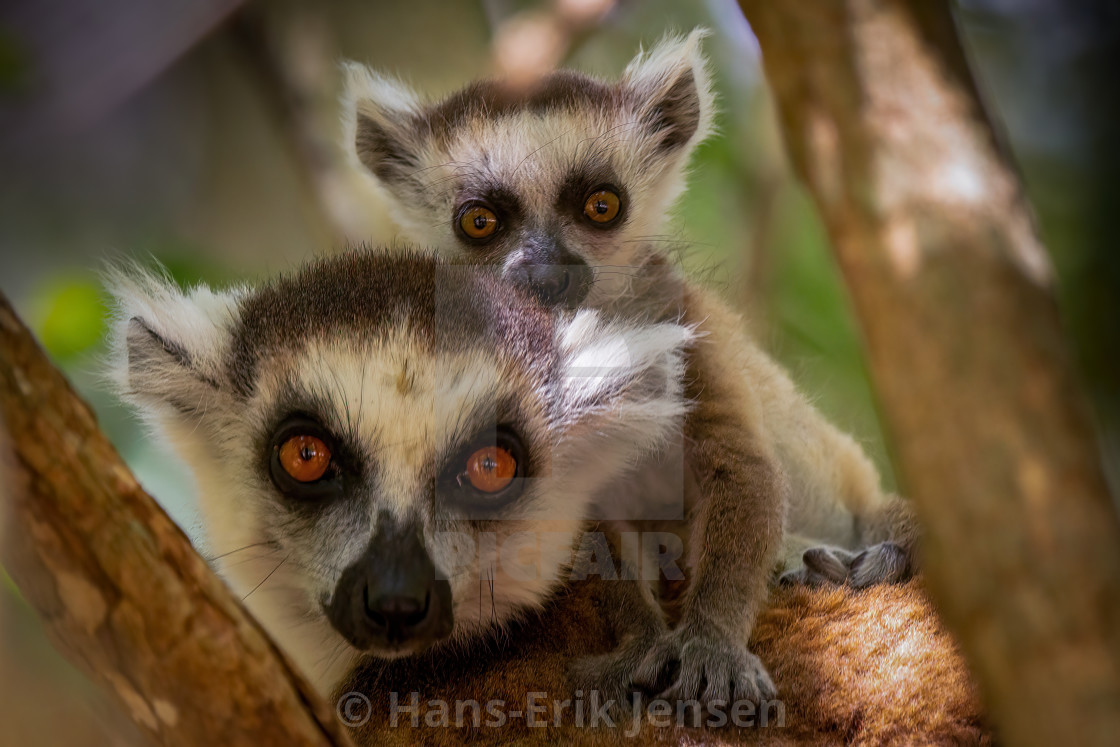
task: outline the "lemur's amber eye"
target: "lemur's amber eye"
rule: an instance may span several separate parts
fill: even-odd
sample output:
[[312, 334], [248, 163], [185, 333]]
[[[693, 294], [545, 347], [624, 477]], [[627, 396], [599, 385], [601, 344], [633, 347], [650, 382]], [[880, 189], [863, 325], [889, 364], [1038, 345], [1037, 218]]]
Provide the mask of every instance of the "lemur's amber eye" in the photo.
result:
[[531, 461], [526, 445], [513, 427], [508, 425], [500, 425], [495, 429], [482, 432], [465, 444], [463, 449], [450, 459], [440, 481], [442, 493], [452, 504], [474, 516], [493, 518], [495, 510], [517, 499], [526, 487]]
[[510, 486], [517, 474], [517, 461], [509, 451], [498, 446], [486, 446], [475, 451], [468, 457], [465, 476], [476, 490], [485, 493], [496, 493]]
[[280, 446], [279, 455], [280, 464], [287, 474], [300, 483], [310, 483], [322, 478], [330, 465], [331, 453], [324, 441], [312, 435], [296, 435], [289, 438]]
[[485, 207], [476, 205], [465, 210], [461, 215], [459, 221], [460, 228], [467, 237], [478, 240], [487, 238], [494, 234], [498, 227], [498, 218], [493, 211]]
[[603, 189], [592, 193], [588, 196], [584, 205], [584, 212], [594, 223], [605, 224], [611, 222], [618, 216], [621, 206], [620, 196], [615, 192], [608, 189]]

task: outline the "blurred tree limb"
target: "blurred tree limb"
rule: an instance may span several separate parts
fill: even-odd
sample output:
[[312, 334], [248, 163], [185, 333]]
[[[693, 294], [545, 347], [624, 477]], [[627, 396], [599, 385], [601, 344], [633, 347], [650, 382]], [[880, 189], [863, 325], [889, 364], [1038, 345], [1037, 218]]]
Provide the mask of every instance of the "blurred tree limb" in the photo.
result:
[[356, 184], [357, 175], [348, 169], [335, 137], [338, 115], [336, 86], [324, 86], [324, 80], [336, 78], [336, 44], [322, 16], [299, 2], [273, 2], [266, 4], [251, 4], [233, 17], [229, 27], [232, 38], [243, 55], [257, 91], [273, 116], [306, 184], [316, 212], [337, 238], [350, 241], [366, 241], [376, 226], [369, 216], [370, 208]]
[[925, 563], [931, 590], [973, 664], [1000, 733], [1008, 744], [1107, 744], [1120, 730], [1120, 527], [1103, 478], [1092, 428], [1068, 360], [1053, 297], [1052, 274], [1016, 176], [984, 111], [945, 0], [804, 0], [794, 3], [739, 0], [760, 42], [767, 78], [777, 101], [785, 141], [796, 171], [808, 185], [824, 218], [865, 335], [872, 373], [894, 445], [900, 478], [915, 501], [926, 530]]
[[117, 697], [136, 723], [157, 743], [178, 745], [253, 744], [345, 745], [350, 743], [330, 708], [322, 702], [194, 550], [185, 536], [137, 483], [98, 428], [93, 415], [44, 355], [5, 299], [0, 296], [0, 416], [11, 443], [0, 444], [0, 461], [9, 529], [0, 543], [0, 561], [41, 617], [57, 646], [68, 658]]

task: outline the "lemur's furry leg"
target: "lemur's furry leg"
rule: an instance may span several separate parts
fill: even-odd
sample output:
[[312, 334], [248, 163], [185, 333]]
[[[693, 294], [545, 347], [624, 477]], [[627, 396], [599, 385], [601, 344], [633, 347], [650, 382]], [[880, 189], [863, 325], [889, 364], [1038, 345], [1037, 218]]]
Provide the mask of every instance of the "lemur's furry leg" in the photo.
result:
[[761, 662], [745, 646], [757, 615], [767, 598], [767, 582], [781, 542], [787, 487], [783, 472], [762, 433], [758, 399], [743, 377], [731, 375], [729, 368], [737, 365], [738, 349], [725, 337], [734, 335], [718, 310], [705, 308], [704, 297], [687, 297], [686, 320], [693, 322], [692, 314], [704, 316], [695, 320], [702, 333], [689, 358], [687, 394], [694, 405], [685, 422], [685, 462], [699, 487], [697, 503], [691, 509], [690, 563], [692, 575], [679, 622], [646, 656], [636, 672], [636, 681], [649, 688], [663, 679], [666, 669], [676, 669], [675, 681], [667, 688], [665, 697], [706, 702], [768, 699], [776, 696], [772, 682]]

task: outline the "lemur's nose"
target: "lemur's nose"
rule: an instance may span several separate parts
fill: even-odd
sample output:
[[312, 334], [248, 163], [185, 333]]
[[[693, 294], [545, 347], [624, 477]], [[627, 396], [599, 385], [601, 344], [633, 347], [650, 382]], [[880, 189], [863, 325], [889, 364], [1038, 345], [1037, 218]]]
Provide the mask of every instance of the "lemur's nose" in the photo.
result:
[[527, 269], [529, 283], [538, 293], [546, 303], [555, 303], [561, 300], [571, 285], [571, 276], [567, 267], [562, 265], [529, 265]]
[[422, 597], [415, 595], [381, 595], [369, 600], [369, 587], [365, 595], [365, 609], [368, 619], [390, 644], [396, 644], [409, 639], [422, 627], [432, 609], [432, 590], [428, 588]]
[[415, 526], [398, 526], [391, 520], [381, 516], [372, 542], [362, 557], [343, 571], [325, 611], [334, 628], [353, 645], [362, 650], [392, 652], [417, 651], [450, 634], [453, 626], [452, 601], [449, 581], [437, 577], [436, 569], [423, 543], [420, 530]]
[[590, 269], [582, 260], [572, 257], [568, 264], [523, 264], [513, 272], [514, 279], [531, 289], [545, 305], [575, 307], [585, 298], [590, 287]]
[[577, 254], [569, 250], [553, 236], [546, 234], [531, 234], [524, 242], [520, 260], [508, 269], [506, 274], [512, 280], [533, 292], [541, 302], [549, 306], [563, 306], [574, 308], [583, 301], [591, 287], [592, 275], [587, 263]]

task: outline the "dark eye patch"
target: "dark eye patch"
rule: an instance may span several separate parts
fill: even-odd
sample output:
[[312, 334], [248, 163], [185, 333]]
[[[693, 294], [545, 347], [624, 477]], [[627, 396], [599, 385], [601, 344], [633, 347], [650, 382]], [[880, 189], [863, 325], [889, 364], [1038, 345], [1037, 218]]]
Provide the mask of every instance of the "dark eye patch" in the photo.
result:
[[[459, 418], [449, 446], [442, 454], [435, 455], [437, 503], [460, 514], [464, 512], [471, 518], [494, 518], [494, 511], [517, 500], [526, 486], [525, 481], [529, 478], [540, 476], [542, 466], [548, 462], [547, 455], [539, 452], [533, 442], [532, 412], [525, 409], [526, 404], [513, 397], [502, 397], [496, 401], [483, 402]], [[516, 484], [499, 495], [486, 495], [475, 490], [464, 477], [469, 457], [479, 449], [488, 446], [499, 446], [512, 454], [517, 464]]]
[[[362, 456], [363, 450], [357, 449], [351, 440], [351, 434], [332, 426], [332, 419], [326, 415], [333, 411], [327, 403], [291, 388], [279, 398], [257, 439], [257, 451], [260, 456], [261, 471], [267, 481], [272, 484], [286, 505], [303, 510], [314, 509], [316, 504], [343, 496], [347, 490], [369, 476], [371, 465]], [[302, 434], [309, 435], [319, 439], [329, 448], [331, 459], [330, 467], [323, 479], [301, 486], [278, 469], [279, 450], [290, 437]]]
[[336, 438], [316, 420], [304, 415], [296, 414], [284, 420], [273, 435], [269, 464], [269, 473], [275, 487], [284, 497], [294, 501], [309, 503], [328, 501], [339, 497], [343, 491], [347, 470], [334, 455]]
[[[513, 191], [503, 186], [486, 180], [474, 183], [468, 182], [459, 191], [449, 217], [453, 234], [470, 249], [472, 257], [485, 263], [498, 262], [509, 248], [508, 243], [515, 236], [523, 214], [521, 203]], [[494, 232], [482, 239], [471, 238], [461, 227], [462, 216], [473, 206], [483, 206], [493, 214], [496, 222]]]
[[485, 430], [469, 439], [464, 447], [454, 453], [443, 469], [438, 485], [443, 500], [452, 504], [473, 518], [489, 517], [515, 500], [523, 493], [530, 465], [528, 448], [517, 430], [507, 425], [500, 425], [494, 428]]
[[453, 217], [458, 215], [461, 206], [473, 202], [484, 204], [495, 212], [500, 220], [505, 224], [515, 222], [522, 217], [522, 208], [521, 203], [514, 192], [505, 186], [488, 181], [481, 181], [477, 182], [467, 181], [463, 185], [456, 196], [454, 213]]
[[561, 184], [557, 194], [555, 209], [558, 214], [570, 216], [574, 220], [584, 223], [584, 209], [587, 198], [592, 192], [601, 189], [608, 189], [618, 195], [623, 207], [613, 225], [619, 225], [625, 218], [628, 196], [612, 169], [604, 167], [587, 169], [579, 168], [572, 170]]

